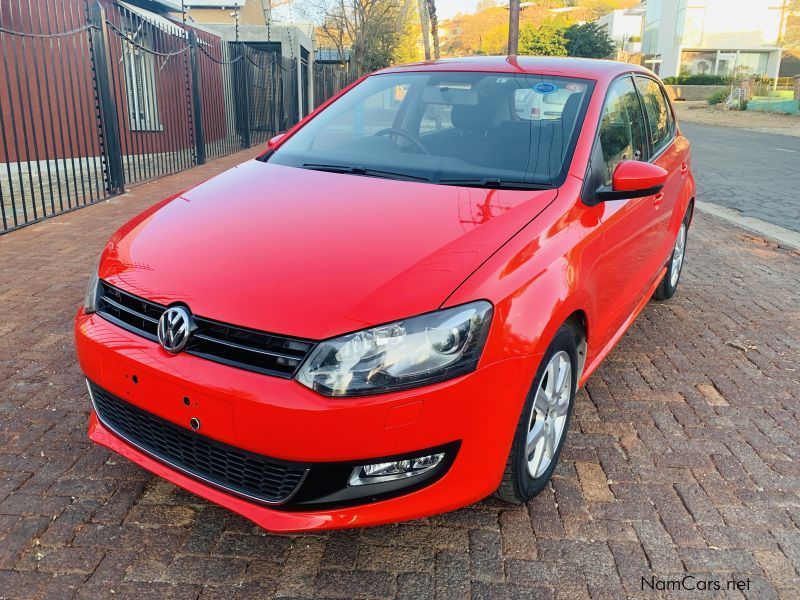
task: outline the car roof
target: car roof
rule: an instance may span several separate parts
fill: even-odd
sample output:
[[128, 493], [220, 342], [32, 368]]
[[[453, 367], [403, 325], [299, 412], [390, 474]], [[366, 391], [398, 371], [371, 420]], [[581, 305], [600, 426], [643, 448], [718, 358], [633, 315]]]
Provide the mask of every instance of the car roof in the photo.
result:
[[608, 60], [570, 57], [510, 56], [481, 56], [443, 59], [397, 66], [381, 70], [376, 73], [397, 73], [413, 71], [431, 71], [494, 72], [532, 74], [545, 74], [559, 76], [574, 77], [602, 81], [609, 81], [621, 74], [633, 71], [653, 75], [651, 71], [638, 65]]

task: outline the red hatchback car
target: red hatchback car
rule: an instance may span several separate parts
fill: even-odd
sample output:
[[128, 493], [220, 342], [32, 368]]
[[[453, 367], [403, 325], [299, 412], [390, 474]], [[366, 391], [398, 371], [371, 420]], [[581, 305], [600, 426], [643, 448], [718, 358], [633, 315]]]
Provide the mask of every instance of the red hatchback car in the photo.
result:
[[565, 440], [576, 393], [651, 298], [671, 298], [679, 281], [695, 192], [688, 142], [679, 131], [666, 91], [652, 72], [630, 64], [567, 58], [481, 57], [390, 68], [362, 79], [271, 144], [263, 155], [156, 205], [122, 227], [108, 242], [75, 323], [77, 351], [92, 403], [89, 437], [166, 479], [277, 532], [371, 525], [420, 517], [465, 506], [495, 492], [505, 501], [524, 502], [542, 490], [553, 472]]

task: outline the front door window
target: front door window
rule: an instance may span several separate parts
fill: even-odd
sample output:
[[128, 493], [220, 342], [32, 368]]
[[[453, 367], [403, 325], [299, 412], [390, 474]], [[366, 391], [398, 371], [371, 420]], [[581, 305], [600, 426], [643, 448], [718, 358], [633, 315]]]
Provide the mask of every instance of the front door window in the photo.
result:
[[601, 120], [599, 132], [603, 159], [604, 185], [611, 185], [614, 170], [619, 163], [624, 160], [641, 160], [645, 158], [646, 142], [644, 123], [640, 102], [632, 81], [630, 77], [625, 77], [614, 83], [609, 92]]

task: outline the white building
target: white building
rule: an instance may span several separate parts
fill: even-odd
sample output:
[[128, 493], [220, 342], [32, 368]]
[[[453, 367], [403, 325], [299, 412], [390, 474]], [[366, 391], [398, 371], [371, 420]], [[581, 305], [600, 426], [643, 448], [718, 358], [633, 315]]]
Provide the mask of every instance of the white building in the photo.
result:
[[185, 9], [190, 23], [199, 26], [218, 35], [227, 41], [239, 40], [247, 45], [263, 50], [275, 52], [283, 57], [288, 57], [298, 64], [296, 70], [298, 97], [299, 117], [306, 116], [313, 108], [313, 73], [314, 41], [313, 25], [309, 23], [276, 22], [272, 19], [270, 2], [266, 0], [182, 0], [152, 0], [160, 4], [172, 5], [174, 10]]
[[[785, 3], [780, 0], [647, 0], [642, 42], [645, 65], [657, 72], [662, 78], [682, 74], [704, 74], [727, 75], [742, 72], [775, 76], [779, 74], [782, 53], [779, 42], [786, 15]], [[787, 76], [794, 73], [780, 73]]]
[[634, 7], [636, 8], [614, 10], [596, 20], [597, 25], [606, 32], [619, 50], [631, 53], [639, 52], [645, 11], [644, 7]]

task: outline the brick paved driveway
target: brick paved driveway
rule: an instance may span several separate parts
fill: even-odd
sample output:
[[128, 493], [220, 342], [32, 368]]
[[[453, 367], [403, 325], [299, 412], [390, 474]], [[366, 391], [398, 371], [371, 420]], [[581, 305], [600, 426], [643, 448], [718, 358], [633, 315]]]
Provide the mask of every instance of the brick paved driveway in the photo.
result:
[[491, 499], [454, 513], [420, 521], [374, 529], [288, 537], [269, 536], [238, 517], [147, 474], [124, 459], [91, 445], [86, 438], [87, 396], [72, 352], [71, 319], [102, 241], [125, 219], [160, 198], [247, 157], [240, 155], [135, 189], [132, 194], [0, 238], [0, 597], [136, 597], [199, 597], [450, 598], [516, 598], [657, 597], [659, 593], [641, 590], [641, 577], [655, 576], [662, 582], [690, 573], [701, 579], [750, 578], [749, 598], [800, 597], [800, 403], [799, 365], [800, 257], [700, 214], [692, 231], [683, 285], [673, 302], [650, 305], [577, 399], [575, 423], [553, 485], [527, 507], [511, 508]]

